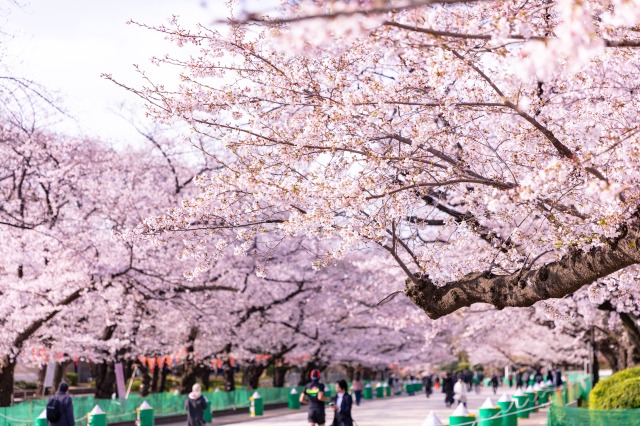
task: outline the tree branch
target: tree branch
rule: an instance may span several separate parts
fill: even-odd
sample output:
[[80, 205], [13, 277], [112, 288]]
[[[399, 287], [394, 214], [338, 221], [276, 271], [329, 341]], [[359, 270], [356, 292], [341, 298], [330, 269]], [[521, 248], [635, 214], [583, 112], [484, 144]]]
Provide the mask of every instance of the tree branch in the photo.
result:
[[530, 306], [539, 301], [554, 298], [561, 298], [601, 278], [632, 265], [640, 263], [640, 219], [636, 218], [631, 224], [621, 227], [619, 237], [604, 240], [602, 245], [588, 250], [573, 250], [557, 261], [549, 263], [535, 270], [529, 270], [520, 277], [515, 273], [510, 275], [496, 276], [489, 273], [478, 273], [470, 274], [460, 280], [447, 283], [439, 287], [426, 276], [406, 280], [404, 292], [414, 303], [423, 309], [428, 316], [434, 319], [447, 315], [463, 307], [468, 307], [475, 303], [489, 303], [500, 309], [507, 307], [523, 307]]

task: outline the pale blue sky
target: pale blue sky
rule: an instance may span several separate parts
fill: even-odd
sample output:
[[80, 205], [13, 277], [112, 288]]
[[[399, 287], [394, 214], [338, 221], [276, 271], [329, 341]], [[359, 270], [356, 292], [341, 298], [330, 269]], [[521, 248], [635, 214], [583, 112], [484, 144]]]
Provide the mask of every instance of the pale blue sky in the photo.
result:
[[130, 108], [136, 108], [136, 98], [99, 76], [103, 72], [112, 74], [122, 81], [135, 81], [132, 63], [151, 69], [155, 67], [148, 62], [150, 57], [168, 52], [172, 47], [162, 36], [125, 23], [130, 19], [150, 24], [166, 23], [172, 14], [179, 15], [185, 24], [199, 22], [207, 24], [226, 15], [226, 8], [223, 0], [91, 0], [19, 0], [25, 5], [21, 8], [12, 7], [1, 29], [12, 36], [3, 40], [6, 50], [5, 62], [13, 75], [32, 79], [59, 94], [63, 107], [76, 119], [75, 123], [69, 120], [59, 124], [57, 130], [98, 136], [115, 142], [138, 137], [132, 127], [116, 114], [123, 102]]

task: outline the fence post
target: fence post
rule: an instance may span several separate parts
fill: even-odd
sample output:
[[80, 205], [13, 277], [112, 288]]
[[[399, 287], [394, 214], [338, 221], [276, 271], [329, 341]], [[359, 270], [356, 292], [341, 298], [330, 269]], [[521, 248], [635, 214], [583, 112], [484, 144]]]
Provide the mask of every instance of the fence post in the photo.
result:
[[500, 407], [502, 415], [502, 426], [517, 426], [517, 416], [518, 415], [514, 414], [516, 410], [515, 403], [505, 392], [498, 401], [497, 404]]
[[529, 410], [527, 409], [529, 405], [529, 400], [528, 396], [524, 394], [519, 387], [516, 392], [513, 396], [513, 398], [515, 401], [515, 405], [517, 413], [517, 419], [525, 419], [529, 417]]
[[137, 420], [138, 418], [137, 425], [140, 426], [154, 426], [154, 412], [153, 408], [146, 401], [142, 401], [144, 402], [136, 409], [137, 413]]
[[478, 411], [479, 426], [502, 426], [502, 418], [498, 416], [501, 410], [499, 406], [497, 406], [493, 403], [489, 397], [488, 397]]
[[106, 415], [102, 409], [96, 404], [90, 413], [88, 413], [88, 426], [107, 426]]
[[46, 416], [46, 409], [42, 411], [42, 412], [35, 420], [35, 426], [48, 426], [48, 422]]
[[294, 388], [292, 388], [290, 393], [288, 396], [288, 408], [291, 409], [300, 409], [301, 406], [297, 390]]
[[441, 420], [437, 417], [433, 411], [431, 411], [428, 415], [423, 422], [421, 426], [443, 426], [443, 424]]
[[255, 391], [253, 395], [250, 398], [251, 403], [250, 410], [250, 416], [252, 417], [261, 416], [263, 415], [264, 407], [263, 399], [257, 391]]
[[376, 398], [383, 398], [384, 396], [384, 388], [381, 382], [378, 382], [376, 385]]
[[370, 383], [367, 383], [364, 388], [363, 397], [364, 399], [369, 400], [373, 399], [373, 391]]
[[475, 426], [476, 423], [471, 423], [475, 421], [475, 416], [470, 415], [463, 403], [459, 403], [459, 404], [452, 414], [449, 417], [449, 425], [452, 426], [460, 425], [471, 426]]

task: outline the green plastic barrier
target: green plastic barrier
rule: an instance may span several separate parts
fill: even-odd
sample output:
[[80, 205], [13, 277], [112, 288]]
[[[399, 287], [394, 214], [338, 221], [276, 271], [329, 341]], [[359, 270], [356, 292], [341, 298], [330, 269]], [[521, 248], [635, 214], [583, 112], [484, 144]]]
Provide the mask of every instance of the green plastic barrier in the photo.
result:
[[138, 426], [154, 426], [154, 408], [145, 401], [141, 405], [137, 410], [138, 418]]
[[264, 401], [260, 394], [256, 390], [250, 398], [250, 417], [262, 416], [264, 413]]
[[502, 426], [502, 417], [498, 416], [501, 410], [498, 406], [494, 408], [478, 408], [478, 426]]
[[615, 426], [619, 425], [630, 426], [640, 426], [640, 409], [626, 410], [595, 410], [583, 408], [571, 407], [562, 407], [553, 404], [550, 406], [547, 423], [548, 426]]
[[502, 416], [502, 421], [501, 426], [517, 426], [517, 415], [515, 414], [516, 410], [515, 401], [498, 401], [497, 404], [500, 407]]
[[513, 399], [515, 402], [516, 410], [518, 419], [525, 419], [529, 417], [529, 399], [527, 395], [518, 396], [514, 394]]
[[34, 424], [36, 425], [34, 426], [48, 426], [48, 422], [46, 418], [46, 411], [43, 411], [35, 420]]
[[302, 407], [301, 406], [299, 398], [300, 398], [295, 388], [293, 388], [288, 397], [288, 408], [291, 409], [299, 409]]
[[477, 422], [474, 421], [476, 420], [475, 416], [449, 416], [449, 425], [452, 426], [462, 425], [467, 426], [477, 426]]
[[211, 405], [210, 401], [207, 400], [207, 404], [205, 409], [203, 413], [203, 418], [205, 423], [212, 423], [212, 418], [213, 418], [211, 410]]
[[373, 398], [373, 390], [370, 383], [366, 383], [364, 388], [363, 395], [363, 399], [368, 400], [374, 399]]
[[[104, 411], [107, 423], [137, 421], [137, 408], [146, 400], [154, 409], [155, 418], [168, 416], [185, 414], [184, 406], [186, 395], [176, 395], [166, 392], [158, 394], [151, 394], [143, 398], [138, 395], [130, 395], [127, 400], [96, 399], [92, 396], [85, 396], [73, 397], [74, 413], [76, 421], [86, 417], [96, 404]], [[47, 399], [34, 399], [8, 407], [0, 407], [0, 426], [33, 426], [36, 419], [46, 407]], [[250, 405], [250, 398], [254, 391], [245, 389], [240, 389], [230, 392], [202, 392], [209, 401], [210, 406], [213, 412], [228, 409], [248, 409]], [[284, 387], [282, 388], [261, 388], [259, 391], [263, 401], [264, 405], [287, 403], [292, 387]], [[298, 393], [303, 391], [304, 387], [294, 387]], [[87, 423], [79, 421], [76, 426]]]

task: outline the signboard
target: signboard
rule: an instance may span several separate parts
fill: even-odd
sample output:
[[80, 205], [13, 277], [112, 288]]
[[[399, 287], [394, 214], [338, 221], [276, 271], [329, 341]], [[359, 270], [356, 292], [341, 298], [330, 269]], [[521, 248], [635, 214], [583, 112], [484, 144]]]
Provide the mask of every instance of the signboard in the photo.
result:
[[126, 399], [125, 381], [123, 367], [121, 363], [115, 363], [115, 370], [117, 390], [118, 397], [122, 399]]
[[46, 372], [45, 376], [44, 385], [44, 389], [49, 388], [53, 386], [54, 377], [56, 366], [56, 362], [54, 361], [49, 361]]

